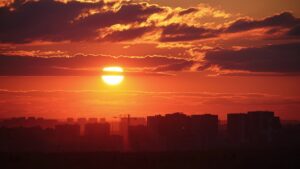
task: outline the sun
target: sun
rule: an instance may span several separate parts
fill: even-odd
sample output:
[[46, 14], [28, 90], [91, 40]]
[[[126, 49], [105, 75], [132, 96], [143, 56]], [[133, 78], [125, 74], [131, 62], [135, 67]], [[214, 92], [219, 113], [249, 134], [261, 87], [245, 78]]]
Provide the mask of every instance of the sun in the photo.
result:
[[108, 85], [112, 85], [113, 86], [118, 85], [123, 81], [124, 77], [123, 72], [123, 68], [118, 66], [113, 66], [109, 67], [105, 67], [102, 69], [103, 73], [102, 77], [101, 75], [103, 81]]

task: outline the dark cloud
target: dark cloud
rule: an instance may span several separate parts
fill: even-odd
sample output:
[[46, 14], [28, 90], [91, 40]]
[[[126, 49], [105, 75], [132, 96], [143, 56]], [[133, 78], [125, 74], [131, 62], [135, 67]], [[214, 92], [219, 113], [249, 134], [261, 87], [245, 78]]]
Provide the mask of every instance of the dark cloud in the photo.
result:
[[160, 66], [154, 70], [157, 72], [161, 72], [176, 71], [181, 71], [188, 70], [195, 64], [197, 63], [194, 61], [183, 61], [183, 62], [171, 64], [166, 65], [162, 66]]
[[273, 16], [268, 17], [262, 20], [255, 20], [241, 19], [236, 21], [229, 26], [225, 31], [225, 32], [230, 33], [245, 31], [259, 28], [270, 27], [291, 27], [296, 25], [300, 23], [300, 19], [299, 18], [295, 18], [292, 13], [288, 12], [284, 12]]
[[106, 36], [105, 37], [103, 40], [114, 41], [121, 41], [132, 40], [143, 36], [144, 34], [149, 32], [155, 28], [153, 27], [140, 27], [136, 28], [133, 28], [121, 31], [115, 31], [110, 34]]
[[[91, 9], [101, 9], [105, 4], [101, 1], [97, 3], [92, 3], [72, 1], [65, 3], [52, 0], [44, 0], [40, 1], [31, 1], [24, 3], [15, 3], [8, 7], [0, 7], [0, 42], [9, 43], [25, 43], [37, 40], [48, 41], [60, 41], [69, 40], [73, 41], [90, 40], [95, 40], [98, 36], [98, 29], [110, 26], [114, 24], [125, 24], [145, 21], [149, 15], [162, 11], [163, 9], [155, 5], [148, 5], [144, 3], [138, 3], [124, 4], [116, 11], [109, 10], [104, 12], [100, 12], [95, 14], [86, 16], [76, 20], [77, 17], [84, 12]], [[14, 10], [10, 10], [12, 6]]]
[[161, 33], [160, 41], [164, 42], [175, 41], [183, 41], [196, 40], [208, 38], [216, 37], [219, 31], [217, 30], [208, 29], [200, 27], [190, 26], [189, 26], [185, 24], [172, 24], [163, 28], [162, 35]]
[[[230, 24], [227, 28], [223, 28], [213, 29], [202, 27], [197, 27], [184, 24], [171, 24], [166, 26], [162, 28], [162, 33], [160, 39], [161, 42], [184, 41], [188, 41], [205, 39], [210, 38], [217, 37], [222, 34], [233, 33], [251, 30], [261, 28], [269, 28], [271, 29], [265, 33], [269, 34], [276, 33], [282, 31], [282, 28], [286, 29], [290, 29], [288, 33], [287, 32], [288, 37], [292, 37], [296, 36], [297, 38], [299, 32], [300, 18], [294, 17], [292, 13], [288, 12], [284, 12], [279, 14], [274, 15], [261, 20], [257, 20], [241, 19], [234, 22]], [[194, 8], [191, 8], [184, 10], [182, 15], [186, 13], [186, 14], [190, 12], [194, 12]], [[278, 38], [286, 38], [285, 35]]]
[[287, 33], [287, 36], [295, 36], [299, 37], [300, 35], [300, 24], [298, 25], [297, 25], [289, 30]]
[[188, 14], [195, 12], [196, 12], [199, 10], [195, 8], [189, 8], [184, 10], [183, 10], [179, 12], [179, 14], [180, 16]]
[[[219, 28], [208, 28], [204, 26], [196, 26], [195, 19], [188, 23], [172, 23], [172, 18], [179, 17], [187, 17], [185, 15], [201, 10], [200, 7], [183, 9], [179, 12], [176, 10], [164, 13], [163, 11], [167, 11], [167, 8], [156, 5], [140, 2], [123, 1], [118, 9], [113, 9], [112, 5], [120, 2], [113, 2], [105, 3], [102, 1], [95, 3], [72, 1], [64, 3], [53, 0], [46, 0], [34, 1], [18, 0], [8, 6], [0, 7], [0, 43], [28, 43], [36, 41], [49, 41], [53, 42], [70, 41], [84, 41], [95, 42], [110, 41], [114, 42], [134, 40], [148, 34], [150, 41], [171, 42], [183, 42], [199, 40], [204, 40], [217, 37], [228, 34], [260, 28], [269, 28], [266, 34], [274, 39], [292, 39], [299, 38], [299, 32], [300, 18], [297, 18], [289, 12], [285, 12], [278, 14], [259, 20], [240, 19], [232, 23], [227, 27]], [[156, 20], [146, 20], [153, 14], [161, 13], [162, 17], [169, 25], [163, 26], [159, 26]], [[111, 25], [120, 24], [120, 28], [125, 25], [130, 29], [112, 29]], [[87, 12], [92, 9], [98, 12], [91, 14]], [[158, 33], [161, 33], [157, 40]], [[153, 32], [157, 34], [149, 34]], [[272, 34], [276, 35], [273, 38]]]
[[0, 8], [0, 42], [23, 43], [30, 42], [36, 40], [43, 40], [56, 41], [69, 40], [72, 36], [72, 39], [79, 39], [83, 38], [82, 36], [88, 37], [93, 35], [91, 32], [84, 32], [84, 35], [80, 34], [77, 34], [80, 29], [78, 28], [76, 29], [72, 26], [71, 21], [80, 14], [82, 10], [96, 7], [101, 7], [104, 3], [82, 3], [73, 1], [66, 4], [64, 3], [58, 2], [51, 0], [46, 0], [35, 2], [31, 1], [17, 6], [13, 11], [9, 10], [9, 7], [4, 7]]
[[112, 11], [103, 12], [92, 15], [89, 16], [83, 19], [82, 19], [75, 23], [76, 27], [85, 27], [93, 30], [109, 26], [116, 24], [124, 24], [145, 21], [148, 17], [149, 15], [163, 11], [163, 9], [156, 6], [155, 5], [147, 6], [144, 4], [123, 4], [120, 9], [116, 12]]
[[109, 65], [124, 65], [127, 67], [136, 67], [138, 68], [151, 67], [155, 68], [164, 65], [180, 63], [186, 61], [183, 59], [162, 57], [162, 56], [131, 57], [115, 57], [99, 55], [76, 55], [72, 57], [56, 57], [48, 58], [36, 57], [14, 56], [0, 56], [0, 75], [4, 76], [15, 75], [29, 75], [27, 76], [43, 75], [99, 75], [101, 67]]
[[296, 73], [300, 72], [300, 43], [292, 43], [288, 44], [272, 45], [262, 47], [252, 48], [247, 48], [236, 51], [232, 50], [223, 50], [211, 52], [208, 52], [205, 57], [206, 63], [206, 67], [214, 65], [218, 65], [221, 69], [230, 70], [238, 70], [254, 72], [264, 72], [287, 73]]
[[[141, 27], [140, 23], [146, 21], [152, 14], [156, 14], [167, 10], [166, 8], [156, 5], [140, 2], [122, 1], [120, 7], [113, 10], [112, 6], [120, 2], [108, 2], [100, 1], [96, 3], [69, 1], [65, 3], [53, 0], [28, 1], [24, 0], [18, 0], [8, 6], [4, 6], [0, 7], [0, 43], [29, 43], [35, 41], [51, 41], [53, 42], [66, 41], [128, 41], [141, 37], [147, 33], [153, 31], [158, 31], [162, 30], [162, 34], [158, 40], [162, 42], [191, 41], [196, 40], [200, 40], [219, 36], [221, 34], [232, 33], [267, 27], [273, 29], [266, 33], [280, 32], [283, 27], [291, 30], [287, 33], [287, 37], [297, 37], [300, 21], [300, 19], [295, 17], [289, 12], [285, 12], [259, 20], [240, 19], [234, 22], [225, 28], [214, 29], [195, 26], [197, 23], [191, 22], [187, 24], [169, 23], [171, 24], [162, 27], [157, 25], [156, 21], [147, 22], [147, 26]], [[174, 11], [168, 14], [161, 13], [165, 21], [172, 20], [171, 18], [178, 17], [186, 17], [184, 16], [202, 9], [196, 8], [187, 8], [178, 12]], [[131, 28], [124, 30], [115, 30], [111, 29], [109, 34], [105, 36], [107, 32], [101, 31], [115, 24], [130, 24]], [[91, 10], [98, 11], [92, 14], [87, 11]]]

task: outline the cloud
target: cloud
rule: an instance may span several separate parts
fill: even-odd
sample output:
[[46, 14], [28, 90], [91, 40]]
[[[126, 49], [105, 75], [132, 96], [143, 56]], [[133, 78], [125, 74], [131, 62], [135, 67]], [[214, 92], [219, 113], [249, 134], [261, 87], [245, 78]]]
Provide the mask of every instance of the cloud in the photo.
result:
[[134, 39], [142, 37], [145, 34], [155, 29], [152, 27], [138, 27], [136, 28], [130, 28], [125, 30], [115, 31], [112, 32], [107, 35], [103, 38], [103, 40], [110, 41], [119, 41], [134, 40]]
[[[268, 43], [272, 44], [276, 40], [295, 40], [299, 39], [299, 32], [300, 18], [295, 17], [291, 12], [284, 12], [261, 19], [254, 19], [244, 18], [235, 20], [238, 16], [207, 5], [200, 4], [190, 8], [173, 8], [166, 6], [161, 6], [147, 2], [135, 1], [106, 1], [102, 0], [96, 1], [62, 0], [58, 1], [54, 0], [41, 0], [37, 1], [20, 0], [7, 3], [0, 8], [0, 45], [16, 45], [17, 50], [24, 50], [24, 46], [20, 48], [17, 48], [22, 45], [30, 45], [37, 42], [45, 43], [46, 42], [52, 43], [57, 45], [59, 49], [50, 49], [53, 50], [65, 50], [62, 44], [60, 47], [58, 43], [67, 43], [71, 46], [77, 43], [87, 43], [84, 51], [88, 51], [90, 47], [88, 43], [93, 44], [97, 43], [102, 45], [109, 41], [113, 44], [123, 44], [128, 46], [139, 45], [145, 47], [136, 51], [154, 52], [152, 54], [159, 53], [158, 48], [169, 48], [173, 47], [197, 48], [202, 45], [215, 48], [241, 45], [247, 47], [257, 40], [259, 45]], [[155, 51], [150, 51], [146, 46], [150, 44], [158, 46]], [[187, 52], [183, 49], [175, 56], [182, 56]], [[34, 50], [39, 49], [32, 46], [25, 49]], [[70, 51], [75, 50], [70, 47], [65, 47]], [[173, 53], [163, 54], [161, 55], [171, 55], [175, 53], [173, 49]], [[243, 38], [246, 34], [248, 38]], [[82, 51], [71, 52], [77, 53]]]
[[300, 35], [300, 22], [299, 24], [295, 26], [288, 31], [286, 35], [288, 36], [292, 36], [299, 37]]
[[62, 51], [58, 50], [53, 51], [49, 51], [31, 50], [4, 50], [0, 52], [2, 54], [0, 55], [9, 56], [16, 56], [33, 57], [42, 57], [46, 58], [55, 57], [67, 57], [68, 55], [68, 54]]
[[160, 66], [155, 69], [155, 71], [160, 72], [167, 72], [171, 71], [175, 72], [184, 71], [191, 70], [193, 66], [197, 64], [197, 62], [193, 61], [184, 61], [182, 62], [176, 63]]
[[[274, 38], [276, 32], [276, 39], [291, 38], [297, 38], [299, 33], [300, 18], [296, 18], [292, 13], [288, 12], [281, 12], [283, 13], [273, 15], [260, 20], [256, 20], [245, 18], [239, 19], [233, 22], [223, 22], [223, 26], [215, 26], [214, 28], [207, 26], [204, 24], [200, 25], [196, 22], [190, 22], [188, 21], [183, 24], [181, 23], [171, 23], [167, 25], [162, 27], [162, 31], [161, 36], [159, 40], [162, 42], [190, 41], [207, 39], [212, 38], [216, 38], [216, 40], [220, 40], [225, 37], [226, 40], [230, 39], [231, 34], [236, 33], [240, 33], [248, 31], [249, 36], [259, 37], [262, 39], [267, 39]], [[194, 12], [193, 8], [188, 9], [180, 11], [187, 14], [190, 12]], [[257, 29], [266, 29], [259, 32], [249, 32]], [[241, 37], [245, 35], [241, 34], [234, 34], [236, 35], [231, 37]], [[269, 35], [269, 38], [266, 36]]]
[[77, 23], [77, 26], [87, 27], [91, 29], [97, 29], [109, 26], [116, 24], [137, 23], [144, 21], [151, 15], [155, 13], [158, 13], [163, 11], [163, 9], [158, 6], [154, 5], [150, 5], [146, 3], [134, 3], [130, 4], [125, 4], [121, 5], [119, 9], [115, 11], [110, 10], [102, 12], [101, 12], [85, 17], [77, 22], [75, 22], [75, 26]]
[[[266, 29], [266, 32], [262, 31], [259, 35], [257, 32], [249, 32], [249, 36], [253, 34], [254, 37], [260, 36], [262, 38], [266, 38], [268, 33], [269, 34], [279, 33], [277, 38], [296, 37], [298, 37], [299, 28], [300, 22], [300, 18], [294, 17], [292, 13], [288, 12], [283, 12], [283, 13], [272, 15], [274, 16], [267, 17], [261, 20], [255, 20], [247, 18], [240, 19], [230, 23], [224, 23], [223, 26], [217, 26], [214, 28], [210, 28], [204, 24], [199, 26], [197, 23], [190, 22], [186, 22], [185, 24], [176, 23], [172, 23], [168, 25], [162, 27], [162, 31], [161, 36], [159, 40], [162, 42], [190, 41], [207, 39], [212, 38], [221, 38], [222, 34], [226, 39], [230, 38], [230, 34], [234, 33], [238, 33], [258, 29]], [[189, 11], [194, 12], [194, 8], [190, 8], [182, 11], [184, 14]], [[245, 36], [241, 34], [240, 36]], [[235, 36], [239, 36], [238, 34]]]
[[232, 23], [225, 31], [225, 32], [230, 33], [245, 31], [255, 29], [269, 27], [291, 27], [296, 25], [300, 23], [300, 19], [299, 18], [295, 18], [292, 13], [288, 12], [285, 12], [278, 14], [260, 20], [240, 19]]
[[195, 59], [187, 58], [182, 58], [170, 57], [163, 55], [133, 56], [124, 56], [96, 55], [77, 54], [71, 56], [61, 51], [7, 51], [0, 56], [0, 75], [4, 76], [23, 75], [73, 75], [83, 76], [100, 75], [100, 71], [101, 67], [111, 65], [119, 65], [124, 66], [127, 71], [130, 75], [138, 75], [142, 73], [144, 75], [157, 75], [160, 73], [173, 73], [183, 71], [208, 71], [222, 75], [247, 76], [258, 75], [262, 76], [279, 75], [300, 75], [299, 63], [300, 63], [299, 53], [300, 43], [288, 43], [286, 44], [269, 45], [258, 47], [245, 47], [236, 49], [210, 48], [204, 46], [203, 49], [195, 49], [190, 55], [195, 55]]
[[[28, 2], [21, 5], [12, 10], [8, 7], [4, 7], [0, 8], [0, 24], [1, 22], [0, 31], [0, 41], [3, 42], [20, 43], [24, 43], [33, 41], [37, 40], [52, 41], [58, 41], [69, 40], [72, 36], [72, 39], [81, 39], [83, 35], [77, 32], [81, 30], [84, 31], [83, 29], [77, 28], [75, 29], [70, 22], [81, 13], [82, 10], [87, 9], [98, 7], [102, 7], [103, 3], [82, 3], [73, 1], [65, 4], [65, 3], [58, 2], [51, 0], [43, 0], [45, 1], [32, 2]], [[85, 36], [91, 36], [93, 32], [85, 32]]]
[[197, 8], [190, 8], [183, 10], [179, 12], [179, 14], [180, 16], [188, 14], [195, 12], [199, 11], [198, 10]]
[[[142, 37], [145, 34], [154, 31], [158, 34], [153, 38], [146, 38], [151, 41], [187, 41], [207, 38], [215, 36], [216, 32], [203, 26], [209, 21], [210, 26], [215, 24], [213, 19], [228, 18], [232, 15], [225, 12], [206, 5], [200, 4], [193, 8], [173, 8], [137, 1], [107, 1], [101, 0], [97, 1], [57, 0], [19, 0], [13, 2], [9, 1], [0, 7], [0, 43], [28, 43], [36, 41], [48, 41], [52, 42], [69, 41], [127, 41]], [[108, 29], [115, 25], [126, 25], [130, 28], [123, 30], [118, 30]], [[109, 34], [102, 30], [110, 30]], [[201, 19], [207, 20], [200, 24]], [[160, 39], [160, 32], [163, 32]]]
[[201, 27], [190, 26], [183, 24], [170, 24], [172, 25], [165, 26], [163, 29], [160, 39], [160, 41], [164, 42], [175, 41], [187, 41], [203, 39], [215, 37], [217, 36], [217, 30], [209, 29]]
[[[153, 42], [170, 42], [203, 40], [218, 37], [223, 34], [235, 33], [245, 31], [261, 28], [286, 28], [291, 29], [287, 36], [293, 36], [300, 23], [300, 19], [295, 17], [289, 12], [285, 12], [268, 17], [260, 20], [246, 19], [245, 18], [234, 21], [228, 22], [228, 19], [232, 17], [232, 14], [214, 8], [210, 6], [201, 4], [191, 8], [173, 8], [151, 4], [147, 2], [121, 1], [105, 1], [101, 0], [93, 2], [89, 1], [65, 1], [45, 0], [35, 1], [19, 0], [13, 2], [9, 1], [0, 7], [0, 43], [28, 43], [36, 41], [48, 41], [52, 42], [69, 41], [110, 41], [114, 42], [129, 41], [142, 37], [145, 35], [150, 36], [145, 40]], [[117, 25], [123, 25], [127, 29], [113, 29]], [[156, 32], [150, 35], [151, 32]]]
[[[273, 36], [270, 38], [280, 39], [297, 39], [299, 38], [300, 22], [300, 18], [296, 18], [291, 12], [282, 12], [282, 13], [271, 16], [260, 20], [240, 19], [230, 24], [224, 31], [224, 33], [233, 33], [247, 31], [256, 29], [265, 28], [270, 29], [265, 32], [266, 35], [270, 34]], [[277, 37], [275, 38], [276, 34], [277, 32]]]
[[[88, 55], [78, 54], [74, 56], [64, 57], [38, 57], [18, 56], [14, 55], [8, 56], [0, 55], [0, 75], [5, 76], [22, 75], [26, 76], [45, 75], [66, 75], [89, 76], [100, 75], [101, 71], [100, 72], [101, 67], [105, 66], [114, 65], [123, 65], [128, 69], [138, 69], [143, 73], [150, 75], [154, 75], [154, 71], [157, 67], [172, 64], [176, 64], [181, 63], [187, 61], [185, 59], [165, 57], [166, 56], [150, 56], [140, 57], [124, 56], [116, 57], [105, 55]], [[143, 72], [147, 70], [151, 72]]]
[[121, 4], [119, 8], [115, 9], [113, 8], [114, 2], [106, 3], [102, 1], [95, 3], [71, 1], [65, 3], [52, 0], [43, 0], [41, 1], [30, 1], [19, 4], [14, 3], [10, 6], [6, 6], [0, 7], [0, 42], [5, 43], [26, 43], [34, 41], [72, 41], [95, 40], [99, 35], [98, 29], [106, 27], [116, 24], [125, 24], [145, 21], [152, 14], [161, 12], [163, 9], [155, 5], [150, 5], [146, 3], [131, 3]]
[[204, 58], [205, 62], [205, 66], [201, 68], [204, 69], [212, 66], [216, 66], [223, 70], [234, 70], [254, 72], [263, 72], [286, 73], [291, 73], [291, 74], [300, 72], [300, 66], [299, 68], [300, 60], [300, 54], [299, 50], [300, 46], [300, 43], [287, 43], [289, 44], [269, 45], [261, 47], [254, 47], [244, 48], [240, 50], [224, 50], [214, 51], [208, 52]]

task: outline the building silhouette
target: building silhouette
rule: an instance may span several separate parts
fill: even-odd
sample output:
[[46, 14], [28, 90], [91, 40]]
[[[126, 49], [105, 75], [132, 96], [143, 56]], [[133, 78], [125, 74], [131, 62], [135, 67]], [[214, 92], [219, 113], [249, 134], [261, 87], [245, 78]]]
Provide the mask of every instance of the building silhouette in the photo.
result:
[[107, 138], [110, 134], [110, 127], [109, 123], [105, 122], [103, 123], [99, 123], [95, 122], [97, 123], [89, 123], [85, 124], [84, 136], [90, 138], [98, 139], [99, 138]]
[[129, 127], [134, 126], [138, 126], [142, 125], [142, 126], [146, 125], [146, 119], [142, 117], [132, 117], [129, 115], [126, 117], [124, 117], [120, 118], [119, 128], [120, 132], [120, 134], [123, 138], [123, 143], [125, 152], [130, 150], [129, 135]]
[[229, 139], [233, 142], [240, 143], [253, 143], [272, 142], [275, 132], [277, 132], [281, 127], [280, 121], [279, 117], [274, 116], [274, 112], [268, 111], [251, 111], [253, 112], [234, 114], [228, 114], [227, 117], [227, 122]]
[[234, 114], [228, 114], [227, 117], [227, 129], [230, 141], [232, 142], [239, 143], [245, 143], [247, 139], [246, 137], [247, 131], [247, 114], [243, 113], [236, 113]]
[[164, 116], [159, 115], [157, 116], [149, 116], [147, 119], [147, 126], [151, 135], [153, 141], [161, 143], [160, 145], [154, 144], [164, 150], [181, 150], [202, 149], [206, 148], [215, 142], [218, 134], [218, 116], [209, 114], [188, 116], [182, 113], [177, 112], [172, 114], [167, 114]]
[[80, 142], [80, 126], [77, 124], [58, 124], [60, 125], [56, 125], [54, 131], [54, 137], [53, 141], [54, 141], [55, 148], [57, 151], [61, 151], [66, 152], [64, 151], [69, 151], [73, 150], [74, 151], [78, 151]]
[[276, 146], [299, 145], [300, 135], [299, 125], [294, 125], [282, 127], [280, 119], [274, 115], [274, 112], [266, 111], [255, 111], [246, 113], [231, 113], [227, 115], [227, 128], [220, 130], [218, 116], [209, 114], [189, 115], [179, 112], [163, 115], [148, 116], [147, 118], [133, 117], [120, 118], [118, 131], [111, 132], [111, 124], [104, 119], [90, 118], [67, 118], [66, 121], [61, 121], [32, 117], [27, 118], [25, 117], [6, 119], [0, 120], [0, 152], [29, 151], [60, 152], [89, 152], [112, 151], [135, 151], [139, 152], [148, 151], [194, 151], [236, 147], [242, 148]]

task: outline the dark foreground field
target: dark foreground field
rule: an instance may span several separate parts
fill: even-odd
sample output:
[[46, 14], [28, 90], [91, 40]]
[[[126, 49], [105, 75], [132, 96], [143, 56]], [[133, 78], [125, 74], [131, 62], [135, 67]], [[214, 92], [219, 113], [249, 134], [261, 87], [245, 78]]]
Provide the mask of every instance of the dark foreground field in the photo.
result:
[[260, 168], [264, 169], [268, 168], [273, 169], [300, 169], [300, 153], [299, 149], [254, 150], [247, 149], [249, 150], [220, 150], [196, 152], [170, 152], [134, 153], [106, 152], [82, 153], [1, 153], [0, 157], [1, 161], [1, 165], [0, 168], [7, 169], [13, 168], [20, 169], [33, 169], [37, 168], [44, 169], [95, 169], [164, 169], [168, 168], [175, 169], [194, 169], [198, 168], [205, 169], [252, 169], [256, 169]]

